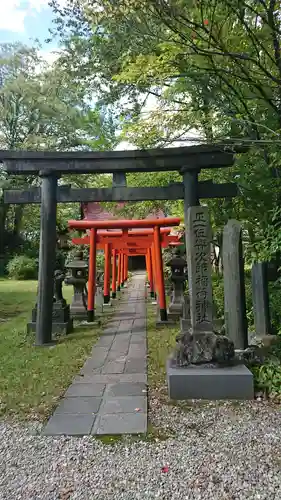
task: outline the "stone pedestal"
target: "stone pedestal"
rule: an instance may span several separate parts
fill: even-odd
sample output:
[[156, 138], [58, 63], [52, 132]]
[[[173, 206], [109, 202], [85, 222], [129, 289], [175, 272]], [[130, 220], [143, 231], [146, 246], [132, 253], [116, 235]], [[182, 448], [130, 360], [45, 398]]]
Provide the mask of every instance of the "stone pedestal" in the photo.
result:
[[95, 300], [95, 308], [96, 312], [98, 315], [102, 314], [105, 308], [103, 292], [103, 290], [101, 286], [97, 285], [96, 289]]
[[183, 315], [183, 306], [184, 286], [184, 282], [181, 280], [177, 281], [174, 281], [174, 289], [172, 293], [171, 301], [168, 310], [168, 318], [178, 322], [179, 318]]
[[[53, 300], [52, 315], [50, 319], [51, 321], [52, 329], [51, 333], [56, 334], [69, 334], [73, 329], [73, 322], [70, 316], [70, 308], [63, 297], [62, 292], [62, 285], [65, 277], [64, 273], [60, 270], [56, 270], [54, 274]], [[36, 329], [37, 317], [40, 313], [40, 309], [38, 312], [38, 303], [32, 311], [32, 320], [27, 326], [27, 331], [30, 332], [30, 331], [40, 333]]]
[[184, 259], [180, 255], [177, 251], [175, 255], [167, 264], [171, 269], [171, 279], [173, 288], [172, 289], [171, 300], [168, 311], [168, 319], [175, 321], [175, 322], [179, 320], [183, 313], [184, 292], [185, 286], [185, 271], [186, 263]]
[[[73, 330], [73, 321], [70, 316], [70, 306], [63, 302], [53, 304], [52, 321], [52, 334], [70, 334]], [[36, 332], [37, 308], [37, 304], [32, 311], [32, 320], [27, 326], [27, 332]]]
[[71, 317], [80, 321], [86, 320], [87, 318], [87, 297], [85, 292], [84, 297], [83, 299], [83, 290], [79, 289], [76, 283], [76, 288], [74, 291], [73, 300], [70, 306], [70, 311]]
[[87, 278], [87, 273], [88, 267], [87, 263], [82, 260], [72, 260], [66, 267], [71, 270], [72, 274], [65, 279], [65, 284], [73, 286], [74, 292], [73, 299], [70, 308], [70, 313], [72, 318], [82, 321], [87, 319], [87, 292], [86, 288]]
[[171, 357], [167, 363], [167, 372], [168, 392], [170, 399], [179, 400], [201, 399], [206, 400], [250, 400], [254, 398], [254, 388], [253, 375], [245, 365], [241, 364], [224, 367], [220, 367], [211, 364], [199, 365], [191, 365], [183, 369], [177, 366], [175, 359]]

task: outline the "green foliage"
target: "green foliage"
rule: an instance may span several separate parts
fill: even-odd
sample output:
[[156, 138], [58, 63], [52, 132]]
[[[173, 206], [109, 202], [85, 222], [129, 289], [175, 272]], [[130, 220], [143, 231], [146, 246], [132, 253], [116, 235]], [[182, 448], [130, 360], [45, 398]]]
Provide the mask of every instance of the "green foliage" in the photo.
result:
[[271, 322], [273, 330], [274, 333], [281, 334], [281, 312], [280, 308], [281, 300], [281, 286], [280, 279], [276, 280], [276, 282], [270, 283], [269, 284], [269, 292], [270, 308]]
[[[201, 180], [212, 178], [216, 182], [238, 182], [240, 195], [236, 200], [208, 200], [216, 240], [220, 240], [223, 226], [228, 218], [233, 217], [242, 222], [245, 235], [246, 258], [249, 263], [256, 259], [271, 256], [281, 247], [278, 228], [280, 199], [280, 180], [271, 177], [272, 170], [280, 167], [281, 114], [280, 101], [280, 20], [276, 2], [240, 0], [204, 0], [199, 2], [176, 0], [172, 2], [146, 0], [113, 2], [109, 0], [68, 2], [65, 9], [60, 9], [55, 0], [51, 1], [57, 14], [56, 28], [66, 48], [60, 62], [71, 69], [79, 82], [89, 81], [101, 101], [116, 107], [121, 116], [121, 137], [140, 148], [167, 146], [195, 135], [203, 142], [217, 142], [227, 138], [234, 144], [246, 141], [253, 146], [247, 154], [241, 155], [234, 168], [203, 171], [200, 175]], [[182, 201], [158, 204], [154, 202], [126, 205], [127, 214], [143, 216], [159, 205], [172, 215], [183, 215]], [[153, 176], [145, 172], [130, 178], [131, 185], [162, 185], [179, 178], [171, 175]], [[152, 108], [146, 104], [152, 95], [154, 99]]]
[[102, 284], [102, 279], [104, 271], [104, 253], [99, 251], [96, 256], [96, 270], [97, 278]]
[[[279, 279], [274, 282], [269, 282], [269, 290], [270, 312], [273, 333], [281, 334], [281, 313], [280, 309], [281, 297], [281, 284]], [[219, 319], [224, 319], [224, 298], [223, 275], [213, 274], [212, 278], [213, 294], [217, 317]], [[248, 326], [250, 331], [254, 331], [254, 320], [252, 296], [251, 274], [250, 270], [246, 270], [245, 273], [246, 308], [247, 314]]]
[[81, 97], [71, 82], [67, 74], [62, 72], [58, 66], [49, 66], [39, 54], [39, 47], [29, 47], [19, 44], [1, 44], [0, 49], [1, 78], [0, 101], [1, 148], [10, 149], [62, 149], [73, 146], [76, 135], [76, 128], [82, 112], [77, 108], [77, 104], [82, 104]]
[[7, 266], [8, 273], [9, 277], [18, 280], [29, 280], [37, 278], [38, 266], [36, 260], [31, 258], [24, 255], [15, 255], [9, 262]]
[[266, 361], [264, 365], [251, 367], [251, 371], [253, 372], [254, 376], [254, 381], [256, 390], [261, 392], [265, 394], [269, 398], [279, 402], [281, 401], [281, 358], [277, 361]]
[[224, 317], [224, 297], [223, 280], [222, 276], [214, 274], [212, 278], [213, 292], [213, 299], [215, 304], [217, 317], [219, 319], [223, 319]]
[[147, 324], [148, 359], [148, 374], [149, 386], [152, 391], [161, 389], [161, 395], [159, 392], [158, 395], [167, 398], [165, 389], [163, 392], [163, 387], [166, 381], [166, 368], [167, 358], [171, 353], [175, 347], [176, 341], [176, 337], [178, 334], [178, 328], [164, 327], [160, 329], [155, 329], [155, 311], [151, 305], [148, 305]]
[[[213, 294], [217, 318], [224, 320], [224, 294], [223, 275], [213, 274], [212, 278]], [[248, 323], [249, 330], [253, 331], [254, 327], [253, 308], [252, 297], [251, 276], [249, 271], [245, 271], [245, 280], [246, 302], [246, 307]]]
[[254, 375], [255, 389], [263, 393], [269, 398], [277, 402], [281, 402], [281, 342], [280, 338], [276, 344], [275, 344], [266, 352], [264, 360], [262, 364], [258, 364], [251, 366], [249, 366]]

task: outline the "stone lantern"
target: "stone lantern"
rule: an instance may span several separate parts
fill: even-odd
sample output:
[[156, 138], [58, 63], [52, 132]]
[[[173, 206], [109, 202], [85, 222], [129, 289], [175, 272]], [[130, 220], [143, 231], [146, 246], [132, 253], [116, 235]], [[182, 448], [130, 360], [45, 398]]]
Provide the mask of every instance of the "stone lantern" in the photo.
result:
[[64, 280], [67, 285], [73, 285], [74, 290], [74, 294], [72, 303], [70, 307], [71, 316], [82, 321], [87, 320], [87, 291], [86, 284], [88, 280], [88, 265], [85, 261], [76, 259], [70, 262], [65, 267], [71, 271], [71, 275]]
[[[63, 296], [62, 289], [63, 282], [65, 278], [65, 274], [61, 270], [57, 269], [54, 274], [53, 306], [52, 317], [52, 334], [68, 334], [72, 332], [73, 328], [73, 321], [70, 316], [70, 307], [66, 302]], [[27, 332], [36, 332], [36, 325], [38, 309], [38, 305], [37, 302], [32, 311], [32, 320], [28, 323], [27, 328]]]
[[179, 251], [177, 250], [175, 254], [167, 264], [171, 269], [172, 292], [171, 299], [168, 312], [168, 318], [171, 319], [177, 320], [183, 315], [184, 294], [186, 278], [186, 273], [185, 271], [186, 267], [186, 263], [185, 259], [181, 256]]
[[64, 250], [68, 250], [69, 248], [69, 234], [67, 230], [60, 230], [62, 231], [57, 231], [57, 244], [59, 249]]

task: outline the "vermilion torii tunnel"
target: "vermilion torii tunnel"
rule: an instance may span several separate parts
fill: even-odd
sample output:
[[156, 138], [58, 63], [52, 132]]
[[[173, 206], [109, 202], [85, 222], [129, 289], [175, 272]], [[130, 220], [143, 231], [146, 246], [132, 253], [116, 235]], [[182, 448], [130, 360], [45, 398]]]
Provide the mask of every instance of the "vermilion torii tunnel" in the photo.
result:
[[[96, 234], [96, 249], [100, 249], [104, 250], [104, 303], [107, 304], [110, 300], [110, 266], [112, 266], [112, 282], [111, 286], [112, 292], [112, 298], [116, 298], [116, 291], [121, 289], [128, 277], [128, 257], [137, 256], [144, 256], [146, 261], [146, 268], [151, 295], [154, 298], [157, 286], [157, 275], [156, 271], [158, 263], [153, 262], [155, 253], [154, 250], [154, 237], [152, 229], [135, 230], [129, 231], [126, 229], [122, 231], [105, 231], [99, 230]], [[161, 249], [171, 245], [176, 246], [181, 244], [177, 235], [169, 235], [171, 228], [160, 228], [160, 235]], [[90, 245], [90, 235], [72, 239], [73, 244], [80, 245]], [[90, 301], [94, 300], [95, 295], [93, 290], [93, 296]], [[90, 311], [88, 316], [93, 317]], [[118, 256], [118, 267], [116, 260]]]
[[[95, 306], [94, 302], [96, 277], [96, 254], [99, 236], [98, 229], [105, 229], [109, 230], [116, 229], [122, 229], [126, 236], [127, 241], [129, 237], [129, 229], [142, 228], [153, 228], [153, 240], [149, 238], [149, 234], [147, 235], [148, 239], [144, 247], [145, 242], [141, 241], [142, 249], [147, 249], [153, 246], [151, 257], [155, 265], [155, 283], [159, 299], [160, 317], [160, 321], [167, 321], [167, 314], [164, 277], [163, 269], [161, 233], [160, 229], [166, 227], [171, 228], [180, 224], [181, 219], [173, 217], [164, 217], [166, 218], [135, 220], [116, 220], [104, 221], [86, 220], [78, 221], [72, 220], [68, 222], [69, 229], [90, 230], [90, 239], [88, 293], [88, 322], [94, 321], [95, 315]], [[111, 254], [109, 244], [114, 244], [114, 237], [106, 236], [111, 240], [106, 244], [105, 251], [105, 275], [104, 279], [105, 285], [104, 298], [109, 302], [109, 283]], [[126, 275], [126, 263], [127, 259], [125, 253], [121, 251], [119, 254], [119, 262], [118, 269], [120, 269], [118, 279], [118, 284], [123, 281]], [[121, 242], [121, 248], [124, 243], [120, 238], [121, 234], [115, 243]], [[104, 234], [101, 239], [106, 237]], [[131, 243], [134, 242], [132, 237]]]

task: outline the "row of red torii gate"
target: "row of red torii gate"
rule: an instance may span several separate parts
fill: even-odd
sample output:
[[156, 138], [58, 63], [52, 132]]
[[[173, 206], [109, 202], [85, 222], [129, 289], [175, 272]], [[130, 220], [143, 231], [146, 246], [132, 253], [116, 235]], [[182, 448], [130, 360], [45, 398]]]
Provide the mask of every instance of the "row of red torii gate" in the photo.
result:
[[68, 224], [69, 228], [88, 232], [84, 237], [73, 238], [73, 243], [79, 245], [89, 245], [89, 262], [88, 285], [87, 316], [88, 322], [93, 322], [95, 318], [96, 269], [96, 262], [97, 250], [104, 249], [104, 303], [110, 303], [110, 286], [112, 293], [112, 298], [116, 298], [116, 293], [128, 278], [128, 256], [144, 255], [146, 259], [146, 266], [151, 295], [155, 296], [157, 294], [160, 312], [160, 321], [167, 321], [167, 312], [163, 263], [162, 249], [171, 246], [180, 246], [179, 233], [171, 234], [171, 229], [180, 224], [181, 219], [174, 217], [165, 217], [140, 220], [70, 220]]

